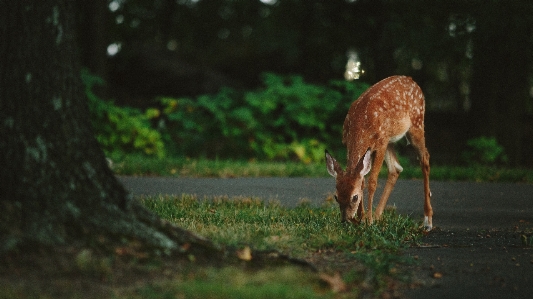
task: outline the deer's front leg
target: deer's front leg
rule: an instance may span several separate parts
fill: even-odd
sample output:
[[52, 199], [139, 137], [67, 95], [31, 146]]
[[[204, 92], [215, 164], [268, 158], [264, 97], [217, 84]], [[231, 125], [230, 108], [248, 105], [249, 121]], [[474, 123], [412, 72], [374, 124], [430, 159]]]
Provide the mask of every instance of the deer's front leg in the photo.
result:
[[[363, 220], [365, 215], [364, 202], [364, 197], [362, 196], [360, 204], [358, 208], [357, 213], [359, 221], [361, 221]], [[361, 190], [364, 190], [365, 186], [365, 182], [364, 175], [362, 179]]]
[[393, 144], [389, 144], [385, 156], [385, 160], [388, 170], [388, 178], [379, 203], [376, 209], [376, 217], [378, 220], [381, 216], [386, 206], [386, 204], [398, 178], [400, 173], [403, 169], [399, 163], [394, 150]]
[[368, 212], [366, 216], [367, 220], [371, 225], [373, 222], [373, 199], [377, 186], [377, 181], [380, 170], [384, 160], [386, 145], [382, 147], [377, 150], [374, 155], [374, 158], [368, 181]]

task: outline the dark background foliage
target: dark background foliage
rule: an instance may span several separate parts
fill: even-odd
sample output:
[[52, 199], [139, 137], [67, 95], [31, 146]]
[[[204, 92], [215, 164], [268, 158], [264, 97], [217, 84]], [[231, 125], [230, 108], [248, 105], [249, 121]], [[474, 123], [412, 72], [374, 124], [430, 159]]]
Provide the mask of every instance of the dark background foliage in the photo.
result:
[[[372, 84], [390, 75], [399, 74], [412, 76], [421, 86], [426, 96], [428, 114], [426, 118], [427, 143], [434, 161], [445, 163], [462, 163], [462, 152], [468, 148], [467, 141], [482, 136], [495, 139], [505, 150], [507, 165], [533, 167], [533, 125], [531, 52], [532, 48], [533, 3], [526, 0], [503, 1], [449, 0], [428, 1], [416, 0], [356, 0], [352, 1], [274, 0], [237, 1], [225, 0], [108, 0], [78, 2], [79, 37], [84, 65], [107, 82], [106, 88], [96, 92], [103, 98], [113, 98], [117, 104], [141, 108], [154, 107], [154, 98], [187, 98], [200, 104], [205, 94], [214, 102], [226, 87], [239, 94], [264, 88], [264, 73], [274, 73], [283, 76], [296, 74], [307, 83], [326, 87], [331, 80], [342, 79], [348, 51], [356, 50], [366, 74], [359, 80]], [[339, 117], [331, 126], [338, 129], [343, 117]], [[347, 104], [337, 107], [342, 113]], [[340, 144], [340, 131], [336, 133]]]

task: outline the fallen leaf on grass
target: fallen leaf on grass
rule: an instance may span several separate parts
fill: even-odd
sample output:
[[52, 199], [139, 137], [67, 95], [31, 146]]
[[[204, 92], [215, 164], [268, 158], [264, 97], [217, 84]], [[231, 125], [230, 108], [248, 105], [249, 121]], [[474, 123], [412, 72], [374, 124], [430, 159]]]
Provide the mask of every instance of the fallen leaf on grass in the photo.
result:
[[238, 258], [245, 261], [249, 261], [252, 260], [252, 256], [250, 247], [247, 246], [242, 249], [243, 250], [238, 250], [236, 253]]
[[438, 279], [442, 278], [443, 276], [443, 274], [439, 272], [435, 272], [434, 274], [433, 272], [433, 278]]
[[333, 275], [333, 276], [325, 274], [324, 273], [320, 275], [320, 279], [325, 282], [329, 285], [333, 293], [338, 293], [347, 291], [347, 287], [339, 273], [338, 272]]

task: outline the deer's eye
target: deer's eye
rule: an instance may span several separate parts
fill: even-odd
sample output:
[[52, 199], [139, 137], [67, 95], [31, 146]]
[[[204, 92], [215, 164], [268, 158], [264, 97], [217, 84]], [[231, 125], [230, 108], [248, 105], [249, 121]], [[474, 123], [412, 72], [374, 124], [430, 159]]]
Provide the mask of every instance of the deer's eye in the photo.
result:
[[352, 202], [356, 202], [358, 199], [358, 195], [354, 195], [352, 198]]

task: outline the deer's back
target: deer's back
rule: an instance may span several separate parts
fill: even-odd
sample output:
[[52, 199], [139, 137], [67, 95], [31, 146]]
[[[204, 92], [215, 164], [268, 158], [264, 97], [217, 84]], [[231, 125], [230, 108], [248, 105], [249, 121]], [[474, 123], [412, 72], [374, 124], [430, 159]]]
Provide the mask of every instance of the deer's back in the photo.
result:
[[343, 129], [343, 143], [347, 145], [349, 152], [357, 152], [357, 160], [369, 147], [373, 149], [376, 142], [384, 142], [395, 141], [394, 138], [404, 134], [412, 126], [423, 128], [424, 124], [424, 97], [420, 88], [410, 77], [402, 76], [392, 76], [381, 81], [372, 86], [359, 97], [351, 106], [345, 119]]

